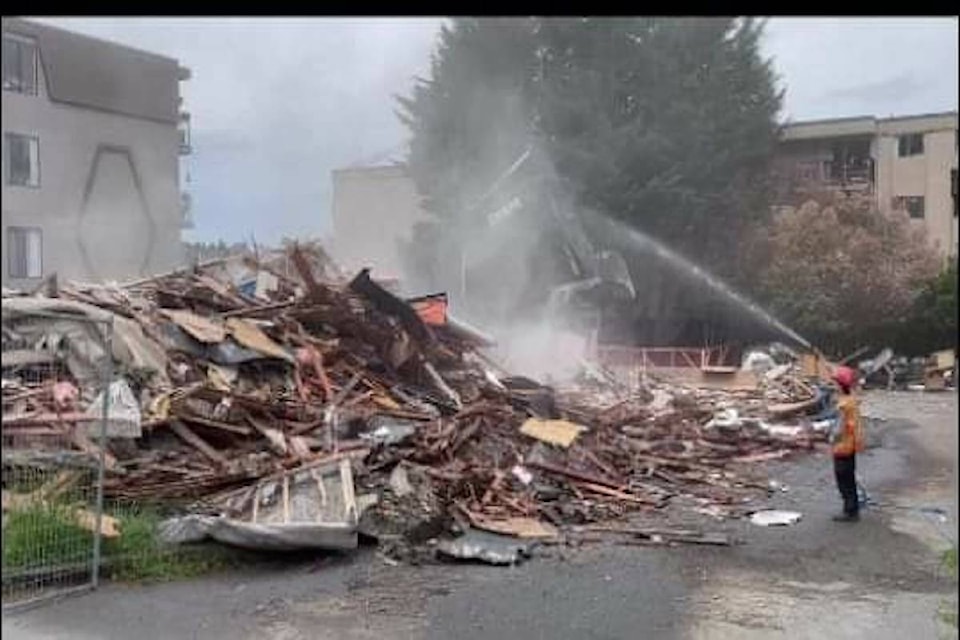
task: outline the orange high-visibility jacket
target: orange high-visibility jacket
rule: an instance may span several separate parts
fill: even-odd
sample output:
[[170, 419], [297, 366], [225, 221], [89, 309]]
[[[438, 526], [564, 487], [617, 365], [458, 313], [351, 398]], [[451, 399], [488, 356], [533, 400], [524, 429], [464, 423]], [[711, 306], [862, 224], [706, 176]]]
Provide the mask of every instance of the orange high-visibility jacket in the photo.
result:
[[841, 423], [839, 437], [833, 447], [833, 456], [847, 456], [864, 451], [864, 437], [858, 400], [852, 395], [844, 394], [839, 397], [838, 406]]

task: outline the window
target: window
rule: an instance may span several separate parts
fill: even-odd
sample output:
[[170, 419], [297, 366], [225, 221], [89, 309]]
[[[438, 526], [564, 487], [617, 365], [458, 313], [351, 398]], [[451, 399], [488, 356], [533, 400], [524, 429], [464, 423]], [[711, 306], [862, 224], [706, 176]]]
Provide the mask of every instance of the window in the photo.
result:
[[7, 185], [37, 187], [40, 183], [39, 162], [39, 143], [38, 138], [19, 134], [8, 133], [5, 137], [7, 154]]
[[10, 226], [7, 231], [7, 242], [8, 270], [10, 278], [42, 278], [42, 230], [34, 227], [18, 227]]
[[37, 50], [35, 42], [21, 36], [5, 33], [3, 37], [2, 51], [3, 65], [3, 90], [33, 95], [37, 94]]
[[900, 210], [905, 210], [911, 219], [923, 219], [925, 215], [925, 200], [924, 196], [898, 196], [894, 198], [894, 208]]
[[958, 184], [958, 169], [951, 169], [951, 193], [953, 201], [953, 216], [957, 218], [958, 212], [957, 213]]
[[922, 155], [924, 152], [924, 137], [922, 133], [908, 134], [899, 136], [898, 140], [900, 157], [905, 157], [917, 155]]

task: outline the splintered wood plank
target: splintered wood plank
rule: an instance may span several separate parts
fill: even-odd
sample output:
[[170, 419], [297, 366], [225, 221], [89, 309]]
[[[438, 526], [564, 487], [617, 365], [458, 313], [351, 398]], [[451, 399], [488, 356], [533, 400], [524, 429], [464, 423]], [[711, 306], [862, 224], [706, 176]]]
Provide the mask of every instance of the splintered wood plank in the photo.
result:
[[250, 435], [252, 432], [252, 428], [241, 425], [235, 425], [208, 419], [203, 417], [183, 414], [177, 416], [183, 421], [207, 427], [218, 429], [240, 435]]
[[315, 480], [321, 503], [321, 509], [318, 514], [318, 521], [323, 521], [323, 509], [327, 507], [328, 498], [324, 483], [323, 482], [322, 474], [316, 469], [311, 469], [310, 473], [313, 479]]
[[340, 461], [340, 473], [345, 512], [349, 521], [355, 522], [358, 517], [354, 487], [351, 462], [349, 458], [345, 458]]
[[286, 456], [289, 450], [286, 440], [282, 431], [255, 417], [248, 413], [244, 416], [250, 424], [268, 441], [272, 450], [280, 456]]
[[198, 341], [205, 343], [220, 343], [226, 338], [227, 334], [226, 328], [221, 324], [210, 319], [187, 311], [175, 309], [161, 309], [160, 313], [172, 321]]
[[[71, 437], [73, 444], [79, 448], [83, 452], [96, 456], [100, 455], [101, 448], [87, 437], [84, 433], [78, 430], [73, 430]], [[109, 470], [116, 470], [118, 466], [116, 458], [108, 451], [104, 450], [103, 455], [105, 468]]]
[[228, 461], [226, 457], [197, 435], [184, 424], [178, 420], [170, 421], [170, 429], [181, 439], [195, 448], [211, 460], [219, 464], [226, 465]]
[[302, 436], [290, 436], [289, 441], [290, 449], [295, 457], [301, 460], [305, 460], [311, 457], [310, 440]]

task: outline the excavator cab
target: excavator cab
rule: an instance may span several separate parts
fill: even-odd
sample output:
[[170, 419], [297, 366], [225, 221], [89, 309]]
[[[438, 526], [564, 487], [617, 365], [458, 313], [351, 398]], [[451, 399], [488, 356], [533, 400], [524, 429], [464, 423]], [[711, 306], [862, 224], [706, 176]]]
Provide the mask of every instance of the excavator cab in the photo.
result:
[[522, 307], [539, 307], [550, 321], [559, 321], [578, 329], [596, 329], [604, 310], [632, 302], [637, 294], [624, 258], [617, 251], [597, 249], [584, 227], [582, 217], [543, 155], [528, 148], [489, 189], [476, 216], [471, 216], [481, 227], [467, 244], [473, 260], [463, 268], [476, 281], [492, 281], [499, 289], [508, 289], [523, 276], [526, 289], [514, 292], [507, 306], [518, 307], [507, 312], [522, 314]]

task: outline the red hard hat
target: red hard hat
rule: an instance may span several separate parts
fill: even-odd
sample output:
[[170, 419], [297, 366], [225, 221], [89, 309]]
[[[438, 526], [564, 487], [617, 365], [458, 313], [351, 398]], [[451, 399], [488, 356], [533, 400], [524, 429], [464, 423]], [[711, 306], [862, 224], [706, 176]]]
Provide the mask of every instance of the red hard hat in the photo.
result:
[[853, 369], [845, 366], [840, 366], [834, 370], [832, 378], [836, 383], [842, 387], [848, 389], [854, 386], [856, 379], [856, 375]]

